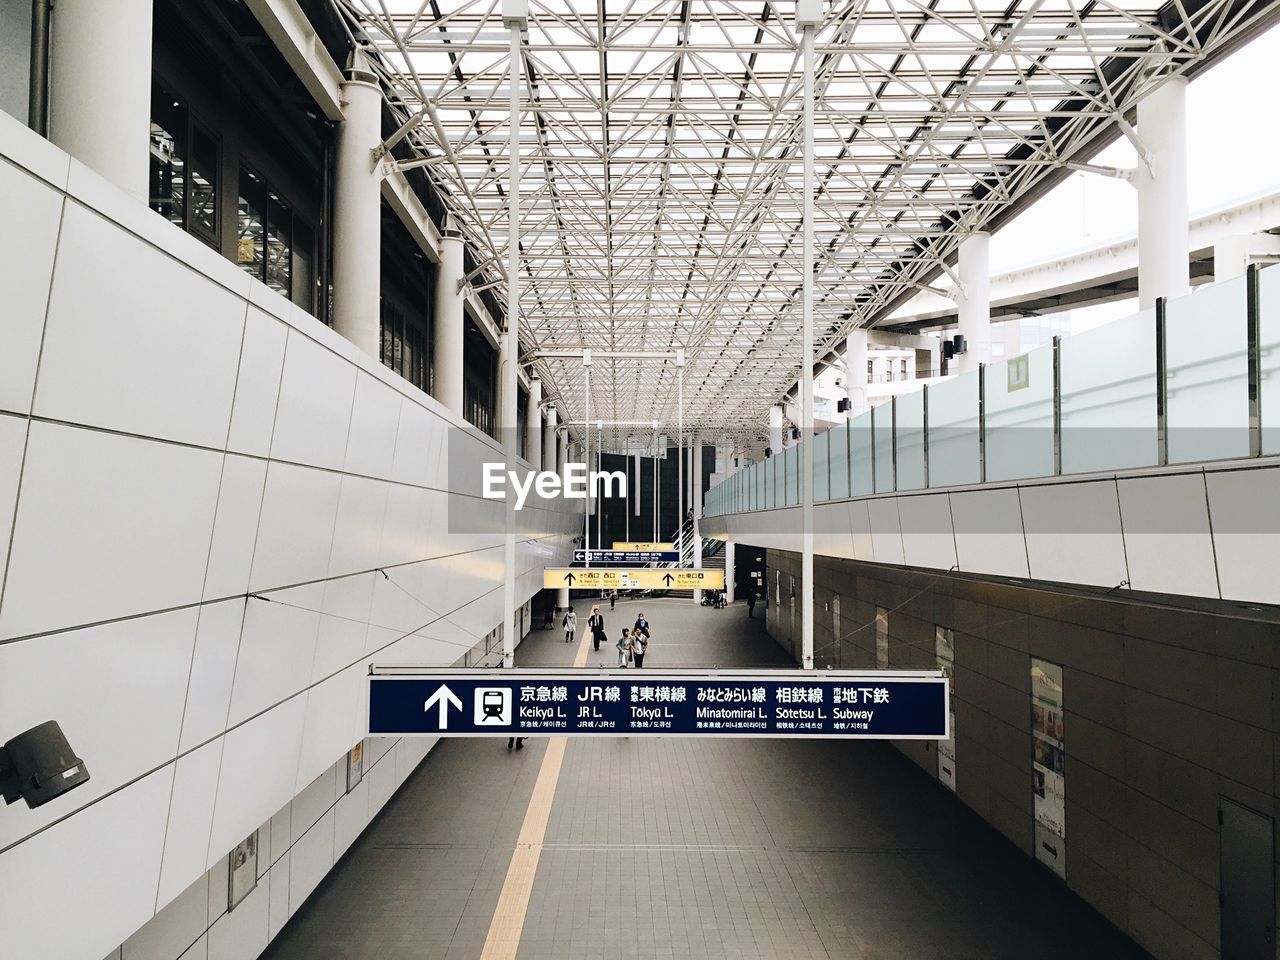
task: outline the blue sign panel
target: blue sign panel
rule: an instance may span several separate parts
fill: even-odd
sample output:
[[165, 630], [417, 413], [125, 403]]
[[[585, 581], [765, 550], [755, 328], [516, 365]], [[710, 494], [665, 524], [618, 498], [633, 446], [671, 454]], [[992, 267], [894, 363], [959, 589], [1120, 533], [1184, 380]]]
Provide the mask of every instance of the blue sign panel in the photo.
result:
[[574, 550], [574, 562], [609, 563], [636, 565], [652, 563], [677, 563], [680, 559], [679, 551], [620, 551], [600, 549]]
[[946, 679], [935, 673], [872, 672], [865, 673], [778, 671], [754, 673], [663, 673], [634, 670], [609, 672], [573, 671], [551, 674], [535, 671], [510, 670], [491, 673], [441, 670], [415, 674], [407, 672], [370, 678], [370, 735], [528, 736], [533, 735], [646, 735], [753, 736], [847, 738], [944, 739], [949, 735]]

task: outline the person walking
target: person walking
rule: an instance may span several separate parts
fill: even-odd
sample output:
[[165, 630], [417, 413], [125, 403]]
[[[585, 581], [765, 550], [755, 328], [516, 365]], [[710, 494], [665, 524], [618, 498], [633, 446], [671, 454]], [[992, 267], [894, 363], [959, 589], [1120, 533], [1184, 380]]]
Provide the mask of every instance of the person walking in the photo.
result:
[[649, 645], [649, 637], [646, 631], [640, 631], [633, 634], [631, 646], [632, 659], [636, 668], [641, 668], [643, 665], [643, 661]]
[[523, 743], [526, 738], [520, 737], [509, 737], [507, 750], [516, 749], [523, 749]]
[[616, 645], [618, 653], [618, 667], [626, 667], [626, 662], [632, 651], [632, 639], [630, 630], [627, 628], [623, 628], [621, 636]]
[[601, 643], [606, 639], [604, 620], [598, 605], [592, 608], [591, 614], [588, 620], [588, 625], [592, 635], [593, 646], [595, 651], [599, 651]]
[[615, 608], [618, 594], [616, 589], [610, 592], [610, 608], [612, 612]]
[[747, 606], [749, 618], [753, 618], [753, 615], [756, 602], [756, 592], [753, 590], [748, 593], [747, 600]]
[[562, 623], [565, 633], [565, 642], [570, 643], [575, 639], [576, 635], [577, 619], [576, 614], [572, 606], [570, 606], [563, 618]]
[[645, 617], [644, 613], [640, 612], [632, 627], [632, 633], [642, 631], [648, 634], [649, 630], [649, 622]]

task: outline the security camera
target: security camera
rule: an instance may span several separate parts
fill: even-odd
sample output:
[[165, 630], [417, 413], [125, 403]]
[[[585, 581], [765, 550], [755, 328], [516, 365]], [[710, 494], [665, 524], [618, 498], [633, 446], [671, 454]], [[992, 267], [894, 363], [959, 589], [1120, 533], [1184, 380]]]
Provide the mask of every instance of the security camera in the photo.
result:
[[22, 798], [32, 810], [88, 781], [90, 776], [85, 763], [74, 754], [58, 723], [52, 720], [39, 724], [9, 740], [0, 750], [0, 794], [8, 805]]

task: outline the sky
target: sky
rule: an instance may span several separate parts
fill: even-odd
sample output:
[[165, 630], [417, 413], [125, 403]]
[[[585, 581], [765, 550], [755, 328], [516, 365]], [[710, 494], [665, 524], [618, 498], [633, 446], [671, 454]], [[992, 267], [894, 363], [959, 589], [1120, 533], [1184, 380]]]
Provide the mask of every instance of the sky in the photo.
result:
[[[1188, 87], [1188, 199], [1192, 218], [1240, 199], [1280, 188], [1280, 126], [1275, 117], [1273, 102], [1275, 66], [1280, 60], [1280, 30], [1274, 28], [1191, 82]], [[1125, 181], [1077, 172], [991, 238], [991, 272], [996, 275], [1136, 233], [1137, 191]], [[1122, 139], [1095, 155], [1093, 163], [1132, 168], [1138, 160], [1129, 141]]]

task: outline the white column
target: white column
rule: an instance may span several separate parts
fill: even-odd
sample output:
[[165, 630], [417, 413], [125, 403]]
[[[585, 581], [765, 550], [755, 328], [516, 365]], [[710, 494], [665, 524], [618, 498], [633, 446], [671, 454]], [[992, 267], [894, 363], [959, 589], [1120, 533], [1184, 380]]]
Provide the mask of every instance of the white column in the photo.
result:
[[345, 118], [338, 126], [335, 162], [333, 228], [333, 279], [334, 329], [364, 352], [376, 358], [380, 355], [381, 338], [380, 321], [380, 179], [372, 152], [381, 142], [381, 93], [373, 74], [361, 69], [365, 64], [361, 54], [340, 88]]
[[[513, 470], [518, 451], [517, 422], [519, 340], [518, 336], [520, 305], [519, 280], [519, 252], [521, 165], [519, 143], [522, 66], [521, 33], [527, 18], [528, 0], [503, 0], [502, 6], [504, 23], [508, 28], [510, 41], [509, 74], [509, 111], [508, 242], [506, 326], [502, 341], [503, 362], [500, 367], [500, 436], [505, 447], [507, 471]], [[504, 548], [503, 633], [503, 667], [513, 666], [516, 598], [516, 531], [514, 498], [508, 495], [505, 499], [506, 532]]]
[[465, 334], [464, 296], [458, 285], [464, 276], [464, 245], [461, 234], [447, 218], [443, 232], [434, 295], [433, 338], [433, 396], [458, 417], [463, 417], [464, 338]]
[[1158, 297], [1172, 299], [1186, 295], [1190, 291], [1186, 145], [1186, 79], [1171, 78], [1139, 102], [1137, 110], [1137, 136], [1150, 154], [1151, 170], [1139, 161], [1135, 181], [1138, 191], [1139, 305], [1141, 310], [1153, 306]]
[[635, 488], [634, 493], [629, 496], [632, 504], [632, 515], [638, 518], [641, 514], [641, 493], [642, 489], [641, 478], [641, 458], [639, 454], [633, 454], [633, 471], [635, 478]]
[[779, 456], [783, 450], [783, 409], [781, 405], [770, 406], [769, 415], [769, 434], [768, 444], [772, 456]]
[[[692, 440], [691, 476], [692, 480], [691, 497], [691, 507], [693, 519], [693, 569], [703, 569], [703, 545], [700, 529], [700, 520], [702, 512], [702, 493], [703, 447], [700, 437]], [[693, 595], [694, 603], [700, 605], [702, 597], [702, 590], [694, 590]]]
[[727, 540], [724, 547], [725, 565], [726, 601], [731, 604], [736, 601], [735, 553], [735, 543], [731, 540]]
[[1245, 275], [1249, 265], [1257, 260], [1273, 260], [1280, 256], [1280, 236], [1267, 233], [1226, 236], [1216, 241], [1213, 248], [1214, 269], [1213, 278], [1215, 283]]
[[531, 377], [526, 415], [526, 439], [525, 443], [526, 457], [535, 471], [542, 471], [542, 388], [541, 379]]
[[867, 386], [868, 332], [865, 328], [858, 328], [851, 331], [846, 340], [846, 390], [850, 405], [849, 417], [854, 418], [869, 408]]
[[546, 412], [546, 422], [543, 428], [543, 440], [542, 469], [559, 472], [559, 466], [557, 458], [557, 437], [558, 431], [557, 426], [558, 416], [555, 406], [549, 405]]
[[153, 0], [58, 0], [53, 14], [50, 39], [50, 140], [141, 203], [148, 202]]
[[964, 289], [958, 302], [959, 333], [966, 339], [966, 352], [958, 357], [958, 372], [962, 374], [977, 370], [979, 364], [988, 362], [990, 358], [990, 302], [989, 233], [975, 232], [961, 242], [958, 254], [958, 274]]
[[[561, 614], [566, 611], [570, 603], [569, 587], [558, 588], [557, 595], [557, 613]], [[558, 619], [555, 627], [559, 627]]]
[[814, 404], [813, 398], [814, 320], [814, 199], [815, 181], [814, 158], [814, 36], [821, 17], [821, 2], [809, 0], [797, 6], [797, 22], [802, 31], [803, 60], [803, 231], [802, 340], [800, 406], [799, 424], [802, 444], [801, 462], [802, 547], [802, 591], [801, 668], [813, 670], [814, 630]]
[[566, 463], [569, 461], [569, 436], [566, 428], [560, 428], [557, 432], [556, 469], [558, 473], [563, 474]]

